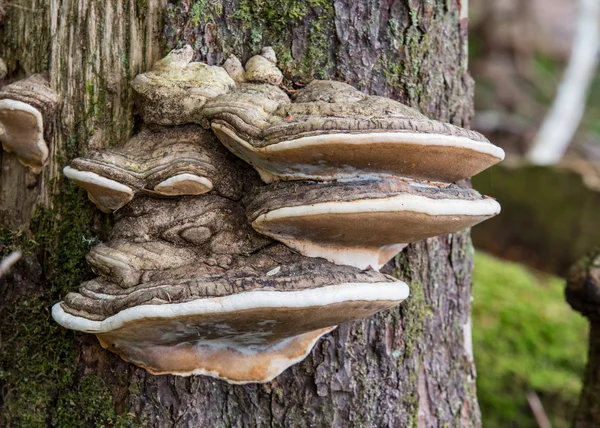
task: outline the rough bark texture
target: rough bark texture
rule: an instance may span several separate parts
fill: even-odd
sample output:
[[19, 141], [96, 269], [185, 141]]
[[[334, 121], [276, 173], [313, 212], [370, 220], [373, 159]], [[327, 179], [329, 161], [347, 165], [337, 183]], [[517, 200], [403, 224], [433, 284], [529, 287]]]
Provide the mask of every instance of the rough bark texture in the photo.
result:
[[565, 291], [566, 299], [573, 309], [580, 313], [590, 321], [588, 360], [584, 377], [584, 383], [573, 422], [573, 427], [580, 428], [592, 428], [600, 425], [600, 300], [600, 250], [596, 250], [576, 263], [570, 270], [567, 276], [567, 285]]
[[573, 423], [573, 427], [580, 428], [590, 428], [597, 427], [600, 422], [600, 407], [598, 397], [600, 397], [600, 323], [596, 322], [592, 322], [590, 326], [589, 340], [588, 361], [586, 368], [584, 385]]
[[[364, 321], [343, 325], [320, 341], [310, 356], [267, 385], [233, 386], [205, 377], [152, 376], [101, 349], [94, 337], [68, 332], [54, 325], [46, 309], [91, 276], [83, 257], [93, 243], [105, 237], [110, 218], [94, 209], [82, 192], [60, 178], [59, 170], [73, 157], [121, 140], [135, 130], [131, 90], [126, 85], [138, 72], [146, 70], [169, 48], [191, 43], [198, 59], [219, 65], [233, 52], [245, 60], [265, 45], [274, 46], [285, 75], [284, 84], [307, 83], [313, 76], [346, 81], [369, 93], [392, 97], [420, 110], [431, 117], [464, 126], [472, 114], [472, 83], [467, 71], [465, 5], [460, 0], [424, 1], [283, 0], [275, 2], [240, 0], [183, 1], [167, 5], [161, 0], [115, 2], [60, 0], [15, 0], [10, 2], [0, 35], [0, 56], [8, 61], [10, 81], [34, 72], [48, 71], [51, 83], [61, 98], [48, 166], [39, 178], [29, 176], [12, 155], [0, 154], [2, 163], [0, 195], [3, 215], [2, 251], [20, 246], [29, 253], [0, 287], [0, 426], [36, 425], [205, 426], [477, 426], [480, 422], [474, 383], [475, 372], [470, 347], [470, 298], [471, 246], [468, 231], [432, 239], [410, 246], [385, 268], [410, 284], [412, 296], [401, 306]], [[32, 210], [36, 203], [42, 204], [33, 216]]]

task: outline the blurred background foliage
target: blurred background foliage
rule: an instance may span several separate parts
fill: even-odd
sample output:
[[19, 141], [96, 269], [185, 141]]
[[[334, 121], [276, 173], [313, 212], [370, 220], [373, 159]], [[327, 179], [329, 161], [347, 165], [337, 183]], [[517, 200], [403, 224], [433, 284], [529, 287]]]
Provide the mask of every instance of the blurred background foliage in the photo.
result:
[[582, 316], [572, 310], [564, 300], [564, 279], [532, 270], [520, 264], [506, 261], [478, 252], [475, 257], [475, 267], [473, 277], [473, 336], [474, 352], [478, 375], [477, 382], [479, 403], [481, 407], [484, 427], [537, 427], [536, 422], [528, 405], [527, 394], [533, 390], [539, 395], [553, 427], [568, 427], [577, 404], [586, 360], [588, 323]]
[[569, 57], [577, 16], [577, 0], [470, 0], [470, 68], [476, 83], [475, 104], [476, 114], [471, 126], [507, 151], [507, 161], [474, 178], [473, 184], [481, 192], [497, 198], [503, 207], [501, 215], [473, 229], [473, 240], [477, 250], [473, 282], [473, 329], [474, 351], [478, 374], [478, 395], [485, 427], [537, 427], [537, 423], [527, 399], [528, 392], [537, 394], [553, 427], [569, 427], [579, 398], [587, 356], [588, 338], [588, 322], [569, 307], [564, 298], [565, 281], [561, 278], [575, 261], [600, 244], [600, 73], [593, 81], [583, 120], [566, 154], [558, 164], [548, 167], [532, 166], [524, 159], [554, 99]]

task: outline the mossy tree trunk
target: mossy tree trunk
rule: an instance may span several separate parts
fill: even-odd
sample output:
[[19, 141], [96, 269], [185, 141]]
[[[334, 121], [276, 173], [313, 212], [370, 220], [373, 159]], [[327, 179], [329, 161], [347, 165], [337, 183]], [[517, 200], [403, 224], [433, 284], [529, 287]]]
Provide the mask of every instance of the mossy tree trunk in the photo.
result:
[[20, 246], [28, 254], [0, 285], [0, 426], [42, 425], [63, 426], [99, 425], [198, 426], [478, 426], [480, 422], [474, 383], [475, 372], [470, 345], [470, 282], [472, 250], [468, 231], [412, 244], [384, 269], [410, 283], [411, 297], [401, 306], [367, 320], [344, 325], [318, 342], [310, 356], [268, 384], [235, 386], [206, 377], [153, 376], [101, 349], [93, 336], [70, 332], [55, 325], [49, 315], [49, 306], [92, 275], [84, 261], [85, 252], [110, 228], [110, 218], [94, 209], [83, 193], [60, 177], [60, 170], [69, 159], [90, 149], [117, 143], [137, 129], [128, 82], [171, 48], [190, 42], [200, 59], [218, 65], [232, 52], [244, 60], [267, 44], [274, 47], [289, 84], [322, 77], [345, 81], [369, 93], [392, 97], [417, 108], [432, 117], [466, 126], [472, 112], [472, 82], [467, 72], [465, 2], [460, 0], [371, 0], [358, 2], [353, 0], [191, 0], [168, 4], [162, 0], [133, 1], [11, 0], [0, 33], [0, 54], [10, 66], [9, 81], [36, 72], [46, 71], [61, 99], [49, 163], [40, 178], [28, 174], [11, 155], [1, 153], [2, 252]]

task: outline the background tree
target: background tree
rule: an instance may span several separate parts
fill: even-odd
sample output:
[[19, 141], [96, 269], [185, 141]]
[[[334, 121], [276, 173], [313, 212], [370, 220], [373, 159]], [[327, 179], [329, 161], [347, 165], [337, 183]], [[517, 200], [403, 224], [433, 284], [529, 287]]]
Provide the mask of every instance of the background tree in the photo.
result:
[[385, 268], [411, 285], [411, 298], [398, 308], [360, 322], [344, 325], [318, 342], [310, 357], [265, 385], [232, 386], [208, 377], [153, 376], [101, 349], [93, 336], [72, 333], [53, 324], [48, 307], [92, 275], [84, 261], [85, 252], [110, 229], [110, 217], [98, 212], [80, 191], [61, 177], [60, 171], [68, 160], [87, 151], [121, 142], [139, 128], [128, 83], [170, 49], [189, 42], [196, 51], [196, 59], [219, 65], [232, 52], [244, 61], [267, 45], [274, 46], [288, 86], [320, 77], [348, 82], [368, 93], [396, 98], [434, 118], [465, 126], [472, 115], [472, 81], [467, 72], [467, 17], [465, 1], [370, 0], [358, 2], [351, 0], [201, 0], [170, 3], [160, 0], [133, 1], [15, 0], [8, 3], [0, 32], [0, 54], [7, 62], [9, 73], [6, 83], [36, 72], [47, 72], [52, 86], [61, 96], [49, 161], [42, 175], [34, 176], [19, 165], [13, 155], [1, 153], [0, 199], [3, 253], [19, 246], [26, 254], [0, 286], [0, 426], [40, 425], [63, 426], [92, 425], [207, 426], [479, 426], [480, 417], [474, 387], [475, 373], [470, 346], [470, 281], [472, 250], [468, 231], [412, 244]]

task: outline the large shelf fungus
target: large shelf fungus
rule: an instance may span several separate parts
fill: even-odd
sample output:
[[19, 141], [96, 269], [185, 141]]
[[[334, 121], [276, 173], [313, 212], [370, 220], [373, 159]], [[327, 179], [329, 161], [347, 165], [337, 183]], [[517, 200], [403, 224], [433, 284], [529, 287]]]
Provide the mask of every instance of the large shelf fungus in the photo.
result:
[[194, 51], [188, 44], [184, 48], [172, 51], [164, 58], [155, 63], [151, 70], [136, 77], [131, 84], [135, 97], [136, 105], [145, 123], [151, 125], [177, 125], [189, 123], [200, 123], [201, 119], [200, 111], [207, 100], [227, 92], [237, 85], [224, 68], [216, 66], [210, 66], [201, 62], [192, 62]]
[[102, 345], [129, 361], [154, 373], [169, 373], [181, 375], [204, 374], [220, 378], [232, 383], [268, 382], [291, 365], [304, 359], [320, 336], [332, 330], [337, 324], [365, 317], [397, 305], [408, 297], [408, 287], [402, 282], [373, 271], [361, 271], [352, 267], [334, 265], [318, 258], [306, 258], [296, 254], [281, 245], [274, 245], [246, 258], [240, 258], [225, 274], [207, 275], [192, 275], [189, 279], [145, 283], [126, 290], [101, 279], [82, 284], [78, 293], [71, 293], [53, 308], [53, 318], [65, 327], [96, 334]]
[[349, 265], [364, 269], [369, 268], [378, 269], [399, 252], [406, 244], [435, 236], [454, 232], [470, 227], [499, 213], [501, 208], [496, 201], [482, 196], [474, 190], [449, 184], [444, 185], [397, 179], [374, 179], [365, 181], [350, 180], [331, 183], [298, 182], [290, 183], [276, 183], [257, 189], [248, 206], [248, 215], [254, 229], [263, 234], [280, 241], [309, 257], [322, 257], [334, 263]]
[[107, 212], [117, 210], [129, 202], [139, 192], [156, 194], [163, 196], [198, 195], [212, 191], [231, 199], [239, 199], [242, 195], [242, 177], [239, 170], [232, 161], [231, 156], [218, 142], [212, 133], [205, 131], [199, 126], [189, 125], [180, 127], [164, 128], [157, 131], [147, 129], [136, 135], [121, 147], [92, 152], [86, 158], [76, 158], [63, 170], [66, 176], [88, 191], [89, 198], [102, 210]]
[[3, 87], [0, 91], [0, 139], [3, 149], [9, 152], [14, 152], [19, 162], [36, 174], [40, 173], [49, 153], [47, 141], [48, 137], [48, 126], [52, 122], [58, 100], [58, 96], [50, 87], [45, 78], [40, 75], [35, 75]]
[[[266, 182], [277, 180], [331, 180], [371, 174], [383, 174], [421, 179], [453, 182], [470, 177], [504, 159], [504, 152], [480, 134], [449, 124], [429, 119], [416, 110], [388, 98], [367, 95], [344, 83], [331, 81], [314, 81], [293, 95], [292, 102], [285, 98], [280, 99], [272, 96], [255, 96], [248, 87], [241, 86], [232, 92], [216, 98], [205, 104], [204, 113], [218, 137], [231, 151], [254, 166]], [[276, 88], [272, 86], [271, 93], [277, 93]]]

